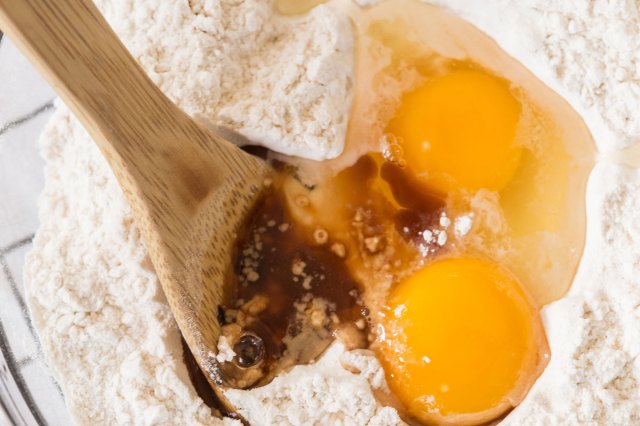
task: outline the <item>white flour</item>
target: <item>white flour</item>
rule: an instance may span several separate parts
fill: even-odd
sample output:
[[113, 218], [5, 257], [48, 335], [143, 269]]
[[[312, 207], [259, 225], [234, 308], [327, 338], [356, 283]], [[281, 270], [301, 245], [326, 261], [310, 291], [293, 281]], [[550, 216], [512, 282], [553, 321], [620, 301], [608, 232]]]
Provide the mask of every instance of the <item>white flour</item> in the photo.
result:
[[[55, 114], [41, 140], [47, 165], [45, 190], [41, 199], [41, 226], [27, 262], [26, 277], [29, 302], [47, 356], [62, 385], [70, 410], [79, 424], [210, 424], [218, 422], [193, 392], [181, 360], [180, 338], [122, 194], [96, 147], [63, 106]], [[209, 0], [205, 1], [99, 0], [99, 4], [122, 39], [160, 87], [188, 113], [213, 117], [279, 151], [320, 159], [337, 154], [342, 147], [352, 83], [352, 40], [348, 22], [323, 5], [303, 20], [274, 20], [266, 0]], [[636, 424], [640, 422], [640, 360], [640, 244], [640, 171], [601, 163], [591, 177], [588, 194], [589, 229], [584, 261], [568, 297], [543, 310], [553, 355], [551, 363], [524, 403], [505, 422], [515, 424]], [[596, 0], [565, 1], [521, 0], [439, 0], [478, 26], [572, 103], [586, 119], [601, 150], [618, 149], [640, 139], [640, 18], [636, 2]], [[366, 381], [383, 388], [380, 372], [371, 358], [350, 356], [349, 363], [365, 370], [361, 376], [340, 369], [340, 347], [336, 347], [316, 366], [300, 368], [249, 395], [234, 394], [256, 424], [294, 423], [395, 424], [398, 420], [394, 410], [378, 407]]]

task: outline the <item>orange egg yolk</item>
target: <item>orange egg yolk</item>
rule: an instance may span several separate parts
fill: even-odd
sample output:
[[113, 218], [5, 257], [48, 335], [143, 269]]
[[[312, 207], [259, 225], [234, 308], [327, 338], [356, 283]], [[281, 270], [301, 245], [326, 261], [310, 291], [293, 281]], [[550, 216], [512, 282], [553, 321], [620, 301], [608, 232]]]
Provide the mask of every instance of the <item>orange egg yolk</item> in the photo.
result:
[[539, 316], [514, 276], [495, 263], [473, 258], [451, 258], [434, 262], [398, 284], [390, 295], [387, 318], [383, 324], [378, 347], [391, 389], [413, 417], [428, 424], [480, 424], [496, 418], [519, 403], [546, 364], [548, 349]]
[[402, 149], [407, 166], [436, 188], [446, 192], [454, 190], [477, 190], [483, 188], [498, 192], [511, 180], [518, 166], [522, 148], [514, 142], [521, 111], [520, 102], [513, 96], [507, 82], [484, 72], [464, 69], [454, 71], [444, 76], [433, 79], [403, 97], [399, 108], [387, 128], [388, 133], [394, 135]]

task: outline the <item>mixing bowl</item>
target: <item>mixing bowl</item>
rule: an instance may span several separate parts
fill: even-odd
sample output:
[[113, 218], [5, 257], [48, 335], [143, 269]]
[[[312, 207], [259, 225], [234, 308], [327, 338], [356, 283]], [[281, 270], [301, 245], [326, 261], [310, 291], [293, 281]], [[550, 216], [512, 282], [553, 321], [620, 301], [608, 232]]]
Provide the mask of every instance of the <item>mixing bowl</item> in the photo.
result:
[[25, 256], [30, 250], [33, 237], [38, 225], [37, 198], [43, 186], [43, 162], [38, 153], [38, 138], [53, 110], [54, 91], [42, 79], [12, 43], [0, 33], [0, 425], [34, 426], [39, 425], [71, 425], [71, 419], [66, 409], [62, 392], [46, 363], [40, 349], [37, 335], [31, 323], [26, 305], [24, 284], [22, 276]]

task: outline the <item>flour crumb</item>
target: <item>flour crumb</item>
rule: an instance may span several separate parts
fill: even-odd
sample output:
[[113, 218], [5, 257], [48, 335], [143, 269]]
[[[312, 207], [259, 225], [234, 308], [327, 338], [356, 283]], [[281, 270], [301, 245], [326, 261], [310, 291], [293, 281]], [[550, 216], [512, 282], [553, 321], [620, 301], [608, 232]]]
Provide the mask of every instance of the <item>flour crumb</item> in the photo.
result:
[[233, 349], [230, 345], [228, 339], [224, 336], [220, 336], [218, 343], [217, 350], [218, 348], [218, 353], [216, 356], [216, 360], [221, 363], [225, 362], [229, 362], [233, 360], [236, 355], [235, 351]]
[[447, 228], [451, 225], [451, 221], [444, 211], [439, 218], [439, 223], [441, 227], [446, 229]]
[[471, 229], [473, 225], [473, 214], [469, 214], [456, 217], [454, 221], [454, 232], [455, 236], [459, 238], [463, 237], [467, 235]]
[[437, 244], [442, 247], [443, 246], [445, 245], [448, 239], [448, 236], [446, 231], [443, 230], [439, 232], [437, 238]]
[[306, 263], [300, 259], [297, 258], [293, 260], [292, 264], [291, 271], [294, 276], [301, 276], [305, 275], [305, 273]]
[[331, 251], [339, 257], [343, 259], [346, 255], [346, 248], [344, 244], [342, 243], [337, 242], [331, 245]]

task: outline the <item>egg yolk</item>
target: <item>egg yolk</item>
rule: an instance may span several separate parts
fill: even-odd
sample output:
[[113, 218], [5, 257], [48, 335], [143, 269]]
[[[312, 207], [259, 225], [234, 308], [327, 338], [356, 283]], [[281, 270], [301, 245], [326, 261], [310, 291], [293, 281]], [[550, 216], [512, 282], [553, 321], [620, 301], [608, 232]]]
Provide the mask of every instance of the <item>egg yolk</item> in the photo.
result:
[[498, 192], [511, 180], [518, 166], [522, 148], [514, 142], [521, 111], [521, 105], [511, 92], [507, 82], [483, 72], [474, 70], [457, 70], [432, 80], [404, 96], [394, 118], [389, 123], [387, 131], [397, 139], [402, 149], [407, 166], [436, 188], [446, 192], [454, 190], [477, 190], [483, 188]]
[[540, 320], [527, 295], [514, 277], [496, 263], [473, 258], [452, 258], [434, 262], [399, 284], [390, 295], [388, 317], [383, 324], [378, 347], [391, 389], [412, 416], [428, 424], [480, 424], [496, 418], [519, 403], [546, 364], [548, 349]]

